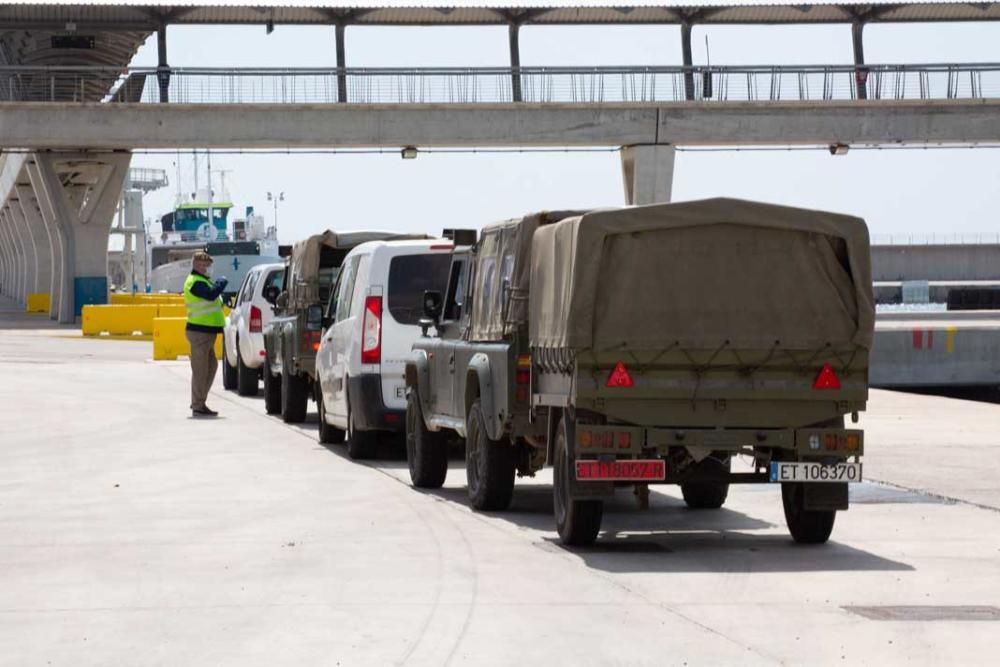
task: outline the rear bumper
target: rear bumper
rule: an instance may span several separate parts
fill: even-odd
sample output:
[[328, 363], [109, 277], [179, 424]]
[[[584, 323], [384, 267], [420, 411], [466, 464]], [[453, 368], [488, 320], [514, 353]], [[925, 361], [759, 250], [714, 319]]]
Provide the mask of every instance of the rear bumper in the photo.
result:
[[667, 455], [672, 448], [684, 447], [702, 450], [736, 452], [744, 450], [748, 447], [762, 447], [792, 451], [802, 456], [826, 456], [851, 457], [864, 455], [864, 433], [859, 429], [825, 428], [780, 429], [685, 429], [606, 425], [589, 425], [577, 424], [576, 429], [576, 452], [578, 456], [611, 454], [622, 457], [634, 457], [652, 450], [661, 455]]
[[364, 374], [348, 378], [348, 393], [351, 414], [357, 428], [363, 430], [402, 431], [405, 425], [405, 410], [387, 408], [383, 400], [382, 393], [382, 379], [380, 374]]
[[264, 338], [262, 333], [248, 333], [240, 335], [239, 344], [240, 346], [239, 351], [244, 363], [247, 367], [257, 369], [263, 365], [264, 357]]

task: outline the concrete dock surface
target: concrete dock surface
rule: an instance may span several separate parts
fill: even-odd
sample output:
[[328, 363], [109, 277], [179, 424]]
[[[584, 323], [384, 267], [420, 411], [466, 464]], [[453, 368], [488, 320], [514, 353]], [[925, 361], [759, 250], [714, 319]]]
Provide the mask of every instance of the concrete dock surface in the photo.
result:
[[0, 320], [0, 665], [738, 665], [994, 665], [1000, 644], [1000, 562], [1000, 404], [875, 391], [861, 425], [867, 429], [865, 473], [869, 481], [852, 488], [852, 508], [839, 516], [831, 543], [818, 547], [796, 547], [786, 533], [777, 486], [734, 486], [724, 510], [688, 511], [673, 487], [654, 487], [649, 510], [640, 512], [631, 493], [621, 492], [607, 509], [598, 545], [585, 549], [561, 548], [555, 535], [549, 474], [518, 482], [510, 512], [474, 514], [465, 500], [464, 463], [454, 459], [445, 488], [434, 493], [412, 490], [400, 446], [387, 441], [379, 461], [350, 462], [342, 445], [318, 445], [314, 405], [306, 425], [292, 427], [264, 414], [262, 398], [243, 398], [222, 390], [220, 377], [208, 403], [222, 414], [216, 421], [189, 418], [187, 361], [151, 362], [151, 343], [82, 339], [78, 330], [51, 327], [44, 317], [16, 315], [7, 310]]

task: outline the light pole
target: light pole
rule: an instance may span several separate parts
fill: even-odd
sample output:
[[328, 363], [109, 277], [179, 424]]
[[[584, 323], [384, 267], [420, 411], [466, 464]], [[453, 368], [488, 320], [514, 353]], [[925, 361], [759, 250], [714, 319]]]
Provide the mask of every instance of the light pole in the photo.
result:
[[284, 202], [284, 192], [281, 192], [276, 195], [269, 191], [267, 194], [267, 200], [273, 202], [274, 212], [274, 221], [275, 239], [277, 236], [278, 210], [279, 202]]

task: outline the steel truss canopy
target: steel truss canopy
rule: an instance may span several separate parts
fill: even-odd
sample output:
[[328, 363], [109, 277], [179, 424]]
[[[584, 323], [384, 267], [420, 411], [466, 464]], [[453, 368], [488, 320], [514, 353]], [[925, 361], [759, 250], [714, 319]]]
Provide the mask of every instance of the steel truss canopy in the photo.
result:
[[23, 2], [0, 4], [0, 31], [18, 29], [66, 30], [75, 31], [90, 29], [152, 31], [163, 25], [244, 24], [277, 25], [470, 25], [665, 24], [709, 25], [730, 24], [805, 24], [990, 21], [1000, 20], [1000, 2], [857, 3], [815, 2], [804, 4], [785, 4], [769, 2], [717, 2], [705, 5], [637, 0], [620, 3], [598, 0], [476, 2], [453, 2], [443, 5], [415, 0], [365, 4], [357, 2], [294, 2], [289, 6], [249, 0], [207, 3], [161, 2], [111, 2], [97, 0], [78, 4]]

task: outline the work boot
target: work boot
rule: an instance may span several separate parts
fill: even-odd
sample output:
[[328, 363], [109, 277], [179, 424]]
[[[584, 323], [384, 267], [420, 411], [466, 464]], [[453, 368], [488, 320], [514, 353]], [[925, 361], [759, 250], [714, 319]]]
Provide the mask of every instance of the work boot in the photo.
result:
[[192, 417], [214, 417], [218, 416], [218, 412], [212, 410], [206, 406], [200, 408], [192, 409]]

